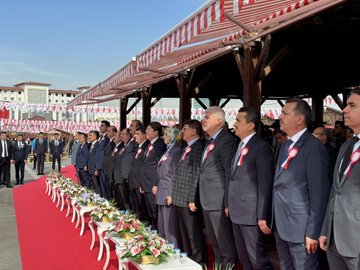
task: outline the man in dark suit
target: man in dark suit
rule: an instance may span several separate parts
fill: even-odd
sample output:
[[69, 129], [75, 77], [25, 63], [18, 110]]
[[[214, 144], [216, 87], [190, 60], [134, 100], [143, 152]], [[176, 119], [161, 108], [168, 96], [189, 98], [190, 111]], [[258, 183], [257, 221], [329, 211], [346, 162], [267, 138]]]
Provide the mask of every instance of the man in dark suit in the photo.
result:
[[22, 134], [18, 134], [17, 139], [13, 144], [12, 149], [13, 153], [12, 154], [13, 159], [15, 163], [16, 183], [16, 185], [21, 184], [23, 184], [24, 179], [24, 175], [25, 165], [27, 162], [29, 147], [23, 140], [23, 136]]
[[166, 146], [161, 137], [162, 135], [162, 127], [160, 123], [156, 122], [150, 122], [146, 129], [146, 133], [147, 139], [151, 142], [146, 151], [143, 165], [141, 169], [141, 188], [145, 195], [145, 200], [149, 215], [152, 221], [152, 225], [155, 229], [157, 226], [157, 206], [155, 200], [155, 196], [157, 189], [156, 185], [158, 180], [157, 169], [157, 165], [164, 152], [166, 151]]
[[150, 143], [146, 138], [146, 129], [144, 126], [140, 126], [136, 131], [134, 137], [137, 144], [136, 153], [133, 162], [132, 166], [129, 173], [130, 200], [131, 205], [132, 209], [140, 218], [142, 220], [150, 221], [147, 212], [144, 195], [140, 191], [140, 186], [141, 170], [146, 152], [147, 147]]
[[38, 138], [36, 139], [35, 146], [35, 151], [37, 158], [37, 165], [38, 175], [44, 175], [44, 168], [45, 156], [48, 151], [48, 143], [47, 139], [44, 138], [44, 133], [42, 132], [40, 132]]
[[198, 184], [200, 172], [201, 159], [204, 146], [204, 144], [201, 138], [203, 134], [201, 124], [198, 120], [188, 120], [183, 123], [182, 134], [183, 140], [187, 143], [187, 147], [183, 151], [182, 155], [174, 174], [171, 193], [171, 197], [168, 198], [168, 203], [174, 205], [178, 214], [181, 240], [184, 250], [188, 255], [189, 257], [198, 263], [205, 264], [204, 249], [204, 239], [202, 231], [202, 218], [200, 208], [200, 204], [198, 196]]
[[227, 266], [233, 266], [236, 262], [236, 250], [233, 235], [231, 222], [228, 216], [228, 187], [230, 179], [231, 167], [233, 157], [236, 150], [236, 145], [235, 138], [224, 129], [225, 121], [225, 113], [220, 107], [214, 106], [208, 108], [205, 112], [205, 116], [202, 124], [204, 132], [206, 132], [209, 138], [203, 153], [200, 171], [199, 185], [200, 201], [202, 206], [207, 238], [214, 252], [215, 258], [215, 262]]
[[104, 198], [109, 199], [110, 197], [108, 183], [106, 179], [104, 169], [103, 171], [103, 166], [104, 152], [106, 147], [110, 140], [108, 136], [107, 135], [107, 131], [111, 124], [107, 121], [105, 120], [101, 122], [100, 129], [100, 135], [98, 139], [98, 148], [97, 146], [95, 165], [98, 176], [101, 192], [101, 194]]
[[249, 107], [243, 107], [238, 112], [234, 126], [236, 134], [241, 140], [232, 163], [232, 171], [229, 186], [228, 204], [229, 206], [229, 215], [232, 222], [237, 253], [244, 270], [261, 269], [273, 269], [268, 259], [264, 235], [270, 233], [271, 231], [267, 224], [271, 222], [271, 211], [273, 176], [273, 153], [270, 145], [255, 133], [258, 128], [260, 123], [260, 115], [255, 108]]
[[88, 161], [87, 166], [83, 169], [89, 173], [91, 182], [91, 186], [98, 194], [102, 196], [99, 180], [99, 173], [97, 169], [96, 168], [96, 155], [99, 145], [98, 139], [99, 135], [99, 133], [100, 132], [92, 130], [94, 131], [90, 131], [88, 136], [89, 138], [90, 149], [89, 150]]
[[279, 118], [281, 129], [288, 134], [289, 140], [281, 146], [274, 179], [273, 196], [273, 224], [277, 246], [281, 269], [285, 270], [298, 269], [319, 269], [319, 264], [318, 239], [320, 235], [321, 227], [326, 208], [328, 197], [328, 153], [322, 143], [311, 135], [307, 128], [311, 122], [311, 108], [306, 102], [300, 99], [294, 98], [286, 101]]
[[0, 145], [0, 174], [1, 184], [5, 184], [7, 188], [11, 188], [13, 187], [10, 182], [10, 163], [13, 162], [12, 155], [12, 146], [11, 142], [7, 139], [7, 135], [6, 132], [2, 131], [0, 135], [0, 140], [1, 138]]
[[109, 198], [112, 198], [111, 194], [113, 193], [110, 186], [111, 182], [113, 168], [112, 159], [112, 152], [115, 146], [114, 138], [117, 133], [117, 128], [114, 126], [109, 126], [107, 130], [107, 137], [109, 138], [109, 142], [106, 146], [104, 150], [104, 155], [102, 167], [105, 175], [105, 177], [109, 191]]
[[63, 143], [60, 139], [60, 135], [57, 133], [55, 133], [54, 136], [54, 140], [51, 141], [49, 145], [50, 147], [50, 152], [52, 159], [52, 170], [55, 170], [55, 164], [57, 161], [58, 165], [58, 171], [61, 172], [61, 158], [63, 154]]
[[78, 173], [79, 180], [81, 185], [86, 187], [89, 188], [91, 187], [91, 183], [90, 176], [88, 172], [83, 169], [87, 167], [88, 162], [89, 152], [89, 145], [87, 142], [87, 138], [88, 138], [87, 134], [83, 133], [78, 133], [77, 137], [79, 141], [78, 142], [79, 146], [76, 152], [75, 164], [74, 164]]
[[117, 203], [121, 205], [121, 197], [120, 199], [117, 192], [116, 194], [115, 186], [114, 171], [115, 171], [117, 155], [121, 149], [122, 149], [124, 144], [121, 140], [121, 137], [120, 132], [117, 132], [114, 137], [113, 140], [114, 144], [115, 144], [109, 158], [109, 163], [107, 166], [107, 173], [109, 189], [110, 197], [116, 201]]
[[122, 197], [126, 208], [124, 209], [131, 209], [130, 198], [129, 175], [137, 149], [137, 144], [131, 134], [129, 129], [126, 128], [121, 131], [121, 138], [124, 144], [124, 150], [122, 151], [121, 166], [121, 170], [123, 181], [124, 182], [120, 185]]
[[319, 239], [321, 248], [327, 251], [327, 255], [329, 264], [331, 270], [341, 270], [345, 269], [354, 270], [358, 270], [360, 266], [360, 195], [360, 161], [360, 143], [359, 139], [360, 135], [360, 90], [354, 90], [347, 101], [347, 106], [343, 109], [345, 124], [354, 130], [354, 136], [342, 145], [337, 158], [333, 176], [333, 184], [321, 233], [321, 237]]

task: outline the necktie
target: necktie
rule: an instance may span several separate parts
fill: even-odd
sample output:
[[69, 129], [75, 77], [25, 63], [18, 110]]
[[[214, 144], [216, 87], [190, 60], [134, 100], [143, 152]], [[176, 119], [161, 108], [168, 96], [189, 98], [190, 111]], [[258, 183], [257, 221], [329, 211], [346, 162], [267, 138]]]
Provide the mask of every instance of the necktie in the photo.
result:
[[351, 140], [351, 142], [345, 152], [341, 166], [340, 171], [340, 179], [341, 179], [344, 173], [344, 172], [348, 166], [350, 161], [350, 158], [352, 154], [355, 143], [360, 139], [356, 136], [354, 136]]
[[40, 144], [42, 144], [43, 140], [41, 138], [40, 140]]
[[280, 150], [279, 159], [278, 158], [279, 163], [278, 163], [279, 165], [279, 169], [283, 163], [284, 163], [288, 156], [288, 151], [290, 146], [293, 142], [290, 138], [289, 140], [285, 142], [282, 146]]
[[4, 151], [3, 152], [4, 157], [7, 157], [8, 156], [7, 149], [6, 141], [2, 140], [2, 146]]
[[240, 157], [240, 153], [242, 148], [244, 144], [243, 141], [241, 141], [238, 146], [235, 156], [235, 158], [233, 164], [233, 170], [235, 170]]
[[208, 138], [206, 145], [202, 160], [204, 162], [208, 154], [209, 146], [214, 140], [215, 139], [211, 138], [209, 140]]

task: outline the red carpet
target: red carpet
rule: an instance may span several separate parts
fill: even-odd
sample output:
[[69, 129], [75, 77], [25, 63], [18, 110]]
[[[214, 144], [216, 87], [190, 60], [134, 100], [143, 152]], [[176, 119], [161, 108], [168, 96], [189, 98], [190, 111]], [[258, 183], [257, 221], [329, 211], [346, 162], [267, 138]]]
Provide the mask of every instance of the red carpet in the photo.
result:
[[[65, 218], [66, 208], [62, 213], [45, 193], [45, 175], [35, 181], [28, 183], [13, 190], [19, 241], [23, 270], [74, 269], [78, 270], [85, 269], [102, 269], [105, 260], [104, 256], [100, 262], [97, 261], [99, 246], [98, 239], [95, 243], [95, 248], [90, 251], [91, 234], [90, 229], [86, 225], [84, 236], [79, 236], [80, 228], [75, 228], [75, 224], [71, 222], [71, 215]], [[118, 265], [116, 257], [113, 246], [108, 269], [117, 269]], [[63, 174], [69, 177], [73, 177], [75, 172], [72, 166], [68, 166], [63, 169]]]

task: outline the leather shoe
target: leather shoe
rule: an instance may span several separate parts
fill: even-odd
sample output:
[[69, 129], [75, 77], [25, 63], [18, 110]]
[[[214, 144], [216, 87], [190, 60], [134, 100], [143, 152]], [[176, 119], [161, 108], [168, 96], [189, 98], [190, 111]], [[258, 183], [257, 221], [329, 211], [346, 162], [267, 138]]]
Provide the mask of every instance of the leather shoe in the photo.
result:
[[7, 188], [13, 188], [13, 186], [11, 185], [6, 185]]
[[22, 185], [24, 185], [24, 182], [19, 183]]
[[19, 182], [16, 182], [15, 185], [19, 185]]

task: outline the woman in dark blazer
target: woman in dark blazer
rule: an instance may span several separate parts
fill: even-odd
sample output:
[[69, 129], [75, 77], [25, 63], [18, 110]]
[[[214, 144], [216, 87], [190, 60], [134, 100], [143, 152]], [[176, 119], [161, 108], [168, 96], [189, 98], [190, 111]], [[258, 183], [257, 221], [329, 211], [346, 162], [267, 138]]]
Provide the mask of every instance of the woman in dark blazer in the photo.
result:
[[180, 143], [176, 139], [180, 131], [174, 128], [166, 128], [164, 134], [164, 143], [167, 144], [167, 151], [163, 155], [158, 164], [157, 170], [158, 176], [157, 192], [156, 197], [156, 202], [158, 206], [158, 226], [159, 234], [170, 242], [174, 244], [176, 248], [181, 248], [179, 227], [177, 213], [175, 207], [168, 200], [168, 198], [171, 194], [172, 182], [172, 178], [174, 174], [182, 153], [182, 149]]

